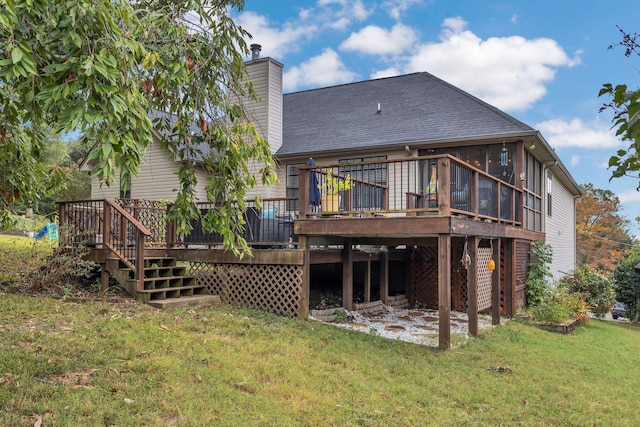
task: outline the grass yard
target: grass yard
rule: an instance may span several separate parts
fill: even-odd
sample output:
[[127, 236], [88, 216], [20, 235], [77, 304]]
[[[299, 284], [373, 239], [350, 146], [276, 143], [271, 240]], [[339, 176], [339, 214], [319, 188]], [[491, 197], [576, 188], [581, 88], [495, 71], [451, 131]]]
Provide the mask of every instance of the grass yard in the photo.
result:
[[640, 417], [636, 403], [640, 382], [640, 328], [594, 320], [571, 336], [556, 335], [517, 322], [490, 330], [461, 348], [444, 352], [311, 322], [284, 318], [259, 312], [221, 307], [191, 311], [158, 311], [140, 304], [81, 303], [0, 293], [0, 426], [32, 426], [41, 420], [41, 426], [212, 426], [295, 426], [552, 425], [638, 425]]

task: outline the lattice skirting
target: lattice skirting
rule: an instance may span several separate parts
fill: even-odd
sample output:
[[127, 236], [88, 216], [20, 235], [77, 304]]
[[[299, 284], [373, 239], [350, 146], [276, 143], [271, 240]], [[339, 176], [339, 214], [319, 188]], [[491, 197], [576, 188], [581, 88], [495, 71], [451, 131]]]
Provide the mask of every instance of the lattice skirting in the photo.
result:
[[243, 306], [268, 311], [279, 315], [290, 316], [298, 316], [301, 306], [302, 277], [303, 273], [302, 266], [296, 265], [255, 265], [199, 263], [190, 263], [190, 273], [196, 276], [197, 283], [205, 285], [209, 293], [220, 296], [222, 302], [237, 306]]
[[437, 261], [437, 247], [418, 247], [412, 249], [411, 256], [411, 283], [409, 295], [409, 305], [414, 307], [417, 303], [431, 309], [437, 309], [438, 305], [438, 284], [437, 280], [438, 276]]
[[477, 279], [478, 289], [477, 293], [478, 301], [478, 312], [492, 307], [491, 291], [492, 285], [492, 273], [488, 268], [488, 262], [492, 256], [492, 248], [479, 247], [477, 255]]

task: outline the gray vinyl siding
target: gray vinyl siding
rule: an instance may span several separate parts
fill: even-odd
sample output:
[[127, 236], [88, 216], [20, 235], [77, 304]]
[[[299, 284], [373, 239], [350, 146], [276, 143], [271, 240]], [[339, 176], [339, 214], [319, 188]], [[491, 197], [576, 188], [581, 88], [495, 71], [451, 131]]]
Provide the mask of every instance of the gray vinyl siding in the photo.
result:
[[546, 239], [547, 243], [551, 245], [553, 249], [553, 259], [550, 268], [553, 274], [554, 281], [558, 279], [566, 273], [575, 269], [575, 201], [574, 196], [552, 173], [552, 190], [551, 194], [552, 202], [552, 209], [550, 217], [548, 213], [546, 186], [547, 185], [545, 172], [545, 190], [544, 194], [545, 212], [544, 210]]

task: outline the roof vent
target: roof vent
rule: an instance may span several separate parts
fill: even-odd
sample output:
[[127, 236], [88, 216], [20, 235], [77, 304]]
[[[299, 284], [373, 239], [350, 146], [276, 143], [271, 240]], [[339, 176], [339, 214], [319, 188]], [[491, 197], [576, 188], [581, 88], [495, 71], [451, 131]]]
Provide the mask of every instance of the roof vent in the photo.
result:
[[250, 47], [250, 51], [251, 49], [252, 56], [251, 60], [255, 60], [259, 59], [261, 50], [261, 45], [259, 44], [251, 44]]

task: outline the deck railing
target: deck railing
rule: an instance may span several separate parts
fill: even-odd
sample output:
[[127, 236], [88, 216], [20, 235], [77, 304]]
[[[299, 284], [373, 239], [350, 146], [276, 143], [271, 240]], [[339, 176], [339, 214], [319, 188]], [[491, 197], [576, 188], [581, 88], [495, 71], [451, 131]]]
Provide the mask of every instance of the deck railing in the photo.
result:
[[[455, 215], [518, 226], [522, 224], [521, 216], [523, 199], [523, 189], [498, 179], [450, 155], [439, 155], [401, 159], [304, 167], [299, 167], [299, 197], [263, 199], [261, 205], [250, 199], [242, 219], [244, 227], [243, 237], [253, 247], [297, 247], [297, 237], [294, 233], [294, 221], [299, 218], [369, 217], [422, 216], [427, 215], [448, 216]], [[60, 222], [69, 232], [69, 242], [93, 245], [105, 245], [133, 268], [139, 268], [139, 256], [144, 247], [172, 247], [182, 245], [220, 245], [224, 242], [220, 233], [204, 232], [203, 219], [216, 205], [212, 203], [198, 203], [201, 217], [191, 221], [192, 231], [188, 236], [178, 237], [175, 232], [175, 225], [166, 218], [170, 203], [140, 200], [98, 200], [60, 203]], [[321, 193], [330, 183], [337, 188], [335, 198], [323, 198]]]
[[[262, 200], [259, 207], [255, 200], [247, 201], [247, 208], [243, 216], [244, 228], [243, 238], [253, 247], [295, 247], [297, 243], [297, 237], [293, 232], [294, 221], [297, 217], [297, 198], [289, 197], [287, 198], [271, 198]], [[208, 221], [205, 217], [215, 207], [215, 203], [198, 203], [201, 217], [191, 221], [192, 230], [190, 234], [175, 240], [188, 245], [215, 245], [222, 244], [224, 238], [218, 233], [204, 231], [203, 220]]]
[[151, 235], [150, 231], [117, 203], [110, 199], [93, 201], [78, 201], [59, 204], [59, 219], [62, 232], [61, 244], [80, 244], [100, 248], [107, 248], [133, 271], [137, 290], [143, 289], [145, 240]]
[[[300, 218], [321, 217], [349, 216], [361, 217], [374, 216], [423, 215], [459, 215], [515, 225], [521, 225], [522, 190], [513, 185], [500, 180], [450, 155], [439, 155], [379, 161], [299, 167]], [[336, 197], [330, 198], [322, 193], [329, 180], [341, 182], [351, 182], [351, 186], [339, 186]]]

